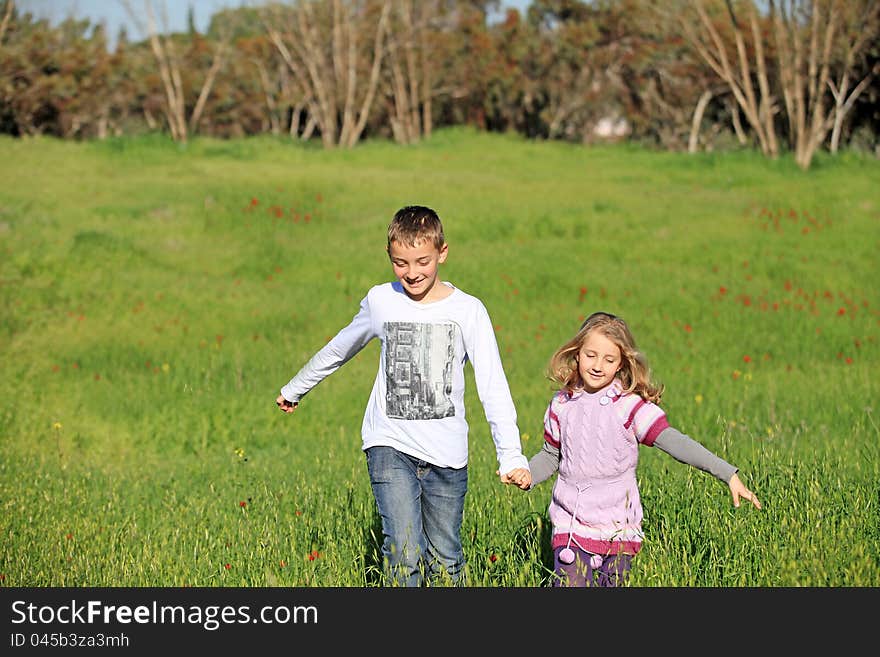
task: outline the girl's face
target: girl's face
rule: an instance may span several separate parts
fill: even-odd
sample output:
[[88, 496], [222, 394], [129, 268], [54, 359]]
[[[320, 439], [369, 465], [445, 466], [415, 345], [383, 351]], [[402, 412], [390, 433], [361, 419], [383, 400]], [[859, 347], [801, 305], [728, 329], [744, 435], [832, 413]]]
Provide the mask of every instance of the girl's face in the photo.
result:
[[583, 382], [584, 390], [590, 393], [596, 392], [610, 384], [622, 365], [622, 356], [619, 347], [612, 341], [600, 332], [592, 329], [587, 335], [576, 357], [580, 376]]

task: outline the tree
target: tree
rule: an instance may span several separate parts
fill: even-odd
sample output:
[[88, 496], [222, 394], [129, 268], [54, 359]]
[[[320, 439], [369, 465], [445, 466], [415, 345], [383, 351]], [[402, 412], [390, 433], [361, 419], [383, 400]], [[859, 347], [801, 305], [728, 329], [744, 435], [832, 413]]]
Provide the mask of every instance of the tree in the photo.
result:
[[[167, 20], [163, 18], [164, 33], [159, 34], [151, 0], [144, 0], [144, 9], [146, 16], [146, 25], [128, 0], [121, 0], [123, 5], [140, 30], [146, 34], [157, 65], [164, 93], [163, 111], [173, 139], [184, 144], [188, 139], [188, 135], [196, 129], [202, 116], [207, 99], [218, 73], [223, 65], [228, 46], [229, 36], [224, 37], [212, 50], [205, 38], [198, 34], [191, 35], [191, 60], [201, 60], [206, 58], [210, 61], [197, 98], [188, 115], [189, 93], [191, 85], [184, 85], [183, 69], [177, 51], [178, 45], [173, 35], [168, 33]], [[189, 73], [202, 67], [189, 66], [184, 68]]]
[[764, 154], [774, 158], [778, 156], [779, 149], [774, 120], [778, 107], [770, 88], [764, 39], [756, 8], [750, 0], [745, 1], [746, 22], [742, 21], [732, 0], [724, 0], [723, 6], [716, 2], [707, 7], [705, 0], [687, 0], [686, 5], [691, 11], [675, 10], [683, 33], [699, 54], [728, 87], [752, 129]]
[[431, 30], [431, 22], [438, 19], [441, 8], [439, 0], [393, 0], [387, 43], [387, 56], [389, 75], [388, 86], [393, 108], [390, 114], [391, 129], [396, 142], [405, 144], [417, 142], [424, 136], [430, 135], [433, 128], [433, 117], [432, 102], [434, 78], [433, 67], [433, 49], [437, 42], [438, 30]]
[[[858, 97], [867, 87], [870, 81], [880, 70], [876, 63], [862, 79], [853, 85], [858, 60], [865, 56], [868, 46], [874, 43], [880, 33], [880, 4], [874, 0], [823, 0], [776, 2], [770, 0], [770, 7], [779, 57], [780, 80], [797, 162], [804, 169], [808, 168], [814, 154], [831, 130], [830, 150], [836, 153], [844, 120]], [[829, 93], [833, 100], [830, 111], [827, 105]]]
[[677, 6], [681, 28], [692, 46], [730, 89], [765, 154], [775, 158], [779, 151], [775, 115], [784, 108], [786, 118], [788, 141], [797, 164], [804, 169], [809, 168], [814, 155], [831, 132], [831, 150], [836, 151], [845, 117], [878, 70], [875, 65], [857, 83], [853, 78], [870, 45], [875, 43], [880, 31], [880, 3], [874, 0], [768, 0], [766, 13], [761, 13], [753, 0], [686, 0], [682, 6]]
[[79, 20], [69, 17], [53, 29], [46, 20], [34, 20], [30, 13], [20, 17], [10, 11], [10, 19], [3, 27], [3, 44], [0, 50], [0, 130], [17, 135], [50, 134], [65, 138], [103, 136], [109, 109], [108, 101], [114, 64], [108, 50], [103, 25], [92, 26], [88, 20]]
[[[274, 5], [263, 10], [263, 22], [270, 39], [285, 61], [305, 100], [310, 118], [314, 120], [325, 148], [340, 146], [350, 148], [356, 144], [364, 130], [375, 99], [379, 82], [391, 4], [391, 0], [331, 0], [326, 1], [298, 0], [292, 6]], [[370, 39], [366, 44], [359, 38], [368, 34]]]
[[6, 0], [2, 12], [2, 19], [0, 19], [0, 45], [2, 45], [4, 37], [10, 23], [15, 7], [14, 0]]

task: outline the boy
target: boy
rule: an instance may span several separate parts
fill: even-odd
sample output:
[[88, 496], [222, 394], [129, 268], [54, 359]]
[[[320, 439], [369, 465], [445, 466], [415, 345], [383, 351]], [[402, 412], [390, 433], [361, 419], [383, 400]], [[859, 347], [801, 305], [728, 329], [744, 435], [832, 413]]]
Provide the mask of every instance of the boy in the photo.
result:
[[384, 538], [382, 550], [386, 584], [412, 586], [423, 585], [426, 571], [430, 581], [445, 573], [460, 585], [464, 563], [460, 533], [467, 484], [468, 434], [464, 403], [464, 363], [472, 362], [478, 393], [493, 435], [501, 478], [518, 467], [528, 471], [528, 462], [522, 453], [514, 407], [488, 313], [480, 300], [439, 279], [437, 270], [449, 254], [440, 218], [431, 208], [410, 205], [397, 211], [388, 229], [387, 250], [397, 282], [376, 285], [369, 290], [352, 322], [312, 357], [281, 391], [275, 402], [283, 412], [292, 413], [303, 396], [362, 349], [373, 337], [381, 340], [379, 367], [363, 419], [362, 437], [372, 489], [381, 519]]

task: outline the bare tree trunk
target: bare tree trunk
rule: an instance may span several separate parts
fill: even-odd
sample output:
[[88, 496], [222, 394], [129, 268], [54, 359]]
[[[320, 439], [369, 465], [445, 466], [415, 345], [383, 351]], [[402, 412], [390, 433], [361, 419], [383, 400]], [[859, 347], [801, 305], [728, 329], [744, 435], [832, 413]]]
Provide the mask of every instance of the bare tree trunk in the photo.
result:
[[[730, 1], [726, 2], [735, 41], [738, 71], [732, 65], [723, 40], [707, 12], [701, 0], [690, 0], [697, 13], [703, 32], [699, 32], [687, 15], [682, 14], [679, 21], [687, 38], [704, 60], [728, 86], [755, 134], [762, 152], [771, 157], [778, 156], [778, 148], [772, 122], [773, 106], [765, 73], [763, 83], [759, 80], [760, 102], [757, 98], [752, 80], [748, 52], [742, 32]], [[760, 80], [762, 71], [766, 72], [763, 49], [755, 48], [755, 54]], [[750, 20], [753, 34], [758, 32], [755, 22], [754, 7], [750, 4]]]
[[844, 119], [854, 104], [859, 95], [868, 87], [873, 76], [880, 72], [880, 64], [875, 64], [874, 68], [864, 77], [847, 97], [848, 75], [845, 73], [839, 89], [832, 80], [828, 82], [835, 100], [834, 118], [829, 149], [831, 153], [837, 153]]
[[410, 99], [402, 68], [398, 57], [399, 47], [399, 41], [390, 49], [387, 56], [391, 72], [391, 86], [394, 110], [391, 120], [394, 139], [397, 143], [407, 144], [412, 142], [412, 128], [410, 124], [411, 117], [410, 112]]
[[[146, 0], [144, 3], [147, 15], [147, 32], [150, 45], [158, 66], [161, 79], [165, 93], [166, 105], [164, 112], [174, 141], [187, 142], [187, 133], [182, 100], [180, 96], [182, 92], [178, 85], [180, 72], [172, 73], [169, 55], [157, 33], [156, 23], [151, 3]], [[129, 2], [125, 0], [126, 7], [133, 18], [138, 19]]]
[[752, 30], [752, 36], [755, 49], [755, 56], [758, 72], [758, 82], [761, 95], [761, 99], [758, 110], [758, 117], [762, 122], [768, 142], [769, 151], [774, 154], [778, 153], [778, 146], [774, 124], [774, 119], [777, 109], [770, 90], [763, 44], [763, 40], [753, 4], [749, 12], [749, 19]]
[[100, 140], [105, 140], [108, 134], [109, 112], [109, 105], [104, 105], [101, 109], [97, 122], [97, 138]]
[[708, 104], [713, 96], [713, 93], [707, 88], [700, 97], [695, 108], [693, 116], [688, 144], [688, 152], [693, 153], [697, 152], [698, 139], [703, 115]]
[[3, 18], [0, 22], [0, 43], [1, 45], [9, 24], [15, 5], [13, 0], [7, 0], [5, 6]]
[[302, 105], [297, 105], [291, 109], [291, 117], [288, 132], [291, 137], [297, 136], [299, 132], [299, 128], [301, 120]]
[[409, 86], [408, 93], [410, 114], [408, 124], [410, 128], [410, 142], [418, 142], [421, 137], [421, 120], [419, 107], [420, 73], [416, 64], [416, 44], [423, 40], [417, 39], [413, 29], [413, 8], [410, 0], [401, 0], [401, 12], [408, 38], [405, 40], [404, 53], [407, 75]]
[[143, 0], [147, 21], [145, 27], [129, 0], [120, 0], [130, 16], [142, 31], [146, 33], [152, 51], [157, 64], [165, 95], [166, 106], [164, 112], [174, 141], [186, 143], [190, 132], [195, 130], [203, 112], [205, 104], [217, 75], [222, 65], [226, 48], [231, 37], [226, 34], [215, 53], [189, 120], [186, 119], [186, 101], [179, 62], [172, 37], [168, 36], [167, 19], [163, 10], [164, 37], [158, 34], [156, 20], [150, 0]]
[[[789, 140], [797, 165], [804, 169], [808, 168], [815, 154], [831, 131], [831, 151], [837, 151], [844, 120], [857, 98], [871, 82], [863, 80], [851, 88], [856, 63], [880, 35], [880, 3], [875, 0], [767, 0], [768, 26], [775, 45], [775, 79], [771, 81], [767, 64], [766, 45], [754, 0], [743, 0], [735, 5], [745, 8], [749, 23], [751, 44], [746, 42], [735, 13], [733, 0], [723, 0], [729, 16], [738, 64], [735, 69], [727, 53], [724, 41], [705, 6], [706, 0], [685, 0], [693, 8], [699, 20], [689, 20], [684, 12], [678, 21], [686, 37], [703, 59], [728, 86], [765, 154], [775, 156], [779, 148], [774, 127], [774, 116], [779, 111], [772, 96], [774, 87], [781, 93], [782, 104], [788, 124]], [[734, 126], [739, 137], [738, 112], [731, 111]], [[755, 72], [750, 69], [750, 52], [754, 56]], [[829, 110], [829, 97], [835, 101]], [[720, 7], [721, 0], [715, 0], [715, 7]], [[874, 70], [865, 79], [873, 78]]]
[[308, 141], [311, 137], [316, 129], [317, 123], [314, 116], [310, 114], [307, 121], [306, 125], [304, 128], [301, 139], [304, 141]]
[[731, 115], [731, 122], [740, 145], [744, 146], [748, 144], [748, 138], [743, 128], [740, 118], [738, 104], [735, 101], [731, 102], [726, 102]]
[[390, 10], [390, 0], [385, 0], [377, 25], [373, 47], [373, 58], [367, 92], [360, 109], [357, 123], [351, 141], [347, 146], [353, 146], [360, 137], [365, 126], [378, 86], [387, 28], [388, 17]]
[[825, 31], [821, 55], [819, 51], [819, 42], [821, 26], [820, 3], [813, 1], [813, 24], [810, 55], [809, 76], [809, 100], [808, 113], [811, 119], [808, 132], [802, 141], [796, 155], [796, 162], [804, 169], [808, 168], [815, 152], [821, 144], [830, 128], [831, 122], [826, 115], [824, 99], [825, 89], [830, 77], [829, 64], [832, 46], [839, 17], [832, 5], [828, 9], [829, 13]]
[[[336, 79], [344, 85], [344, 99], [339, 143], [348, 146], [353, 144], [352, 137], [355, 127], [354, 107], [357, 87], [357, 29], [353, 28], [349, 10], [344, 12], [339, 0], [335, 0], [333, 48], [334, 58], [336, 64]], [[345, 28], [343, 34], [343, 24]]]
[[389, 90], [393, 101], [393, 129], [395, 140], [401, 143], [414, 143], [431, 134], [433, 128], [432, 99], [434, 93], [430, 45], [432, 40], [429, 28], [431, 20], [436, 18], [439, 8], [436, 0], [394, 0], [387, 59], [390, 72]]
[[[371, 54], [372, 62], [368, 62], [366, 49], [359, 46], [358, 36], [368, 28], [366, 20], [370, 13], [353, 9], [347, 1], [335, 0], [331, 3], [301, 0], [289, 11], [286, 32], [282, 33], [280, 27], [284, 15], [279, 7], [262, 12], [261, 17], [270, 40], [276, 48], [308, 101], [309, 119], [320, 132], [325, 149], [337, 146], [352, 147], [357, 143], [366, 125], [378, 85], [391, 0], [383, 0], [376, 24], [375, 39]], [[363, 87], [361, 77], [367, 69], [369, 74]]]
[[277, 107], [269, 78], [268, 73], [262, 61], [255, 57], [252, 61], [257, 70], [265, 98], [271, 133], [274, 135], [280, 134], [280, 121], [277, 112]]
[[829, 78], [828, 85], [834, 99], [833, 122], [831, 130], [831, 139], [829, 148], [832, 153], [837, 153], [844, 120], [858, 97], [869, 85], [873, 77], [880, 72], [880, 63], [875, 63], [873, 67], [849, 93], [849, 84], [856, 59], [871, 41], [877, 39], [877, 33], [880, 28], [880, 3], [873, 2], [864, 6], [864, 12], [855, 16], [855, 30], [851, 30], [843, 36], [846, 40], [842, 70], [837, 81]]
[[150, 129], [151, 130], [156, 130], [158, 126], [157, 122], [155, 118], [150, 111], [145, 107], [143, 111], [145, 121]]
[[[795, 149], [795, 160], [801, 168], [808, 168], [814, 155], [831, 129], [832, 134], [830, 147], [833, 153], [837, 151], [844, 118], [877, 69], [850, 91], [849, 85], [856, 58], [877, 38], [880, 7], [874, 0], [861, 4], [862, 13], [856, 14], [860, 3], [837, 0], [813, 0], [799, 4], [793, 1], [787, 6], [781, 2], [777, 11], [776, 3], [771, 0], [770, 5], [780, 57], [779, 66], [784, 87]], [[843, 58], [836, 63], [838, 71], [837, 82], [831, 78], [831, 65], [834, 51], [843, 47]], [[826, 86], [830, 90], [834, 103], [833, 111], [826, 113], [825, 100]], [[803, 17], [809, 18], [809, 34], [804, 34]], [[786, 55], [794, 50], [794, 64]]]
[[212, 62], [202, 86], [200, 93], [190, 118], [189, 125], [189, 129], [194, 133], [202, 114], [207, 100], [217, 75], [223, 64], [227, 45], [227, 41], [223, 41], [219, 45], [213, 57]]
[[302, 43], [294, 39], [294, 44], [305, 64], [314, 91], [314, 95], [321, 110], [318, 120], [324, 145], [331, 148], [337, 145], [338, 126], [337, 121], [335, 86], [336, 81], [323, 49], [318, 43], [324, 39], [317, 36], [311, 2], [305, 1], [298, 4], [298, 20]]
[[335, 105], [331, 103], [320, 72], [327, 68], [323, 52], [317, 45], [310, 22], [309, 2], [301, 3], [296, 8], [296, 24], [292, 26], [291, 44], [296, 55], [291, 52], [281, 34], [275, 26], [278, 19], [273, 20], [265, 15], [263, 21], [270, 39], [276, 47], [301, 87], [305, 95], [314, 98], [319, 112], [310, 111], [310, 118], [314, 120], [321, 132], [322, 142], [327, 149], [336, 146], [336, 126]]
[[422, 132], [424, 137], [428, 138], [432, 135], [433, 127], [433, 118], [432, 93], [433, 81], [431, 61], [428, 55], [427, 48], [423, 47], [420, 49], [421, 67], [423, 73], [421, 94], [422, 102]]

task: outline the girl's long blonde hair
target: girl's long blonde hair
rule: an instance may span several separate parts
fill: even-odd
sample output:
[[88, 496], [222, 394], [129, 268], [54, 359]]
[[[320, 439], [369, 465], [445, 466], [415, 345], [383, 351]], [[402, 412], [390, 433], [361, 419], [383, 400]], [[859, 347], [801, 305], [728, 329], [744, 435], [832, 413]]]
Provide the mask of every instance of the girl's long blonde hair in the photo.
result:
[[626, 322], [621, 318], [610, 313], [600, 311], [592, 314], [585, 320], [577, 334], [557, 350], [550, 359], [547, 371], [547, 377], [570, 395], [584, 387], [584, 382], [580, 375], [576, 357], [591, 331], [597, 331], [617, 345], [621, 352], [621, 366], [616, 376], [622, 384], [625, 393], [635, 393], [647, 401], [658, 403], [666, 386], [654, 382], [646, 356], [637, 348], [635, 340]]

